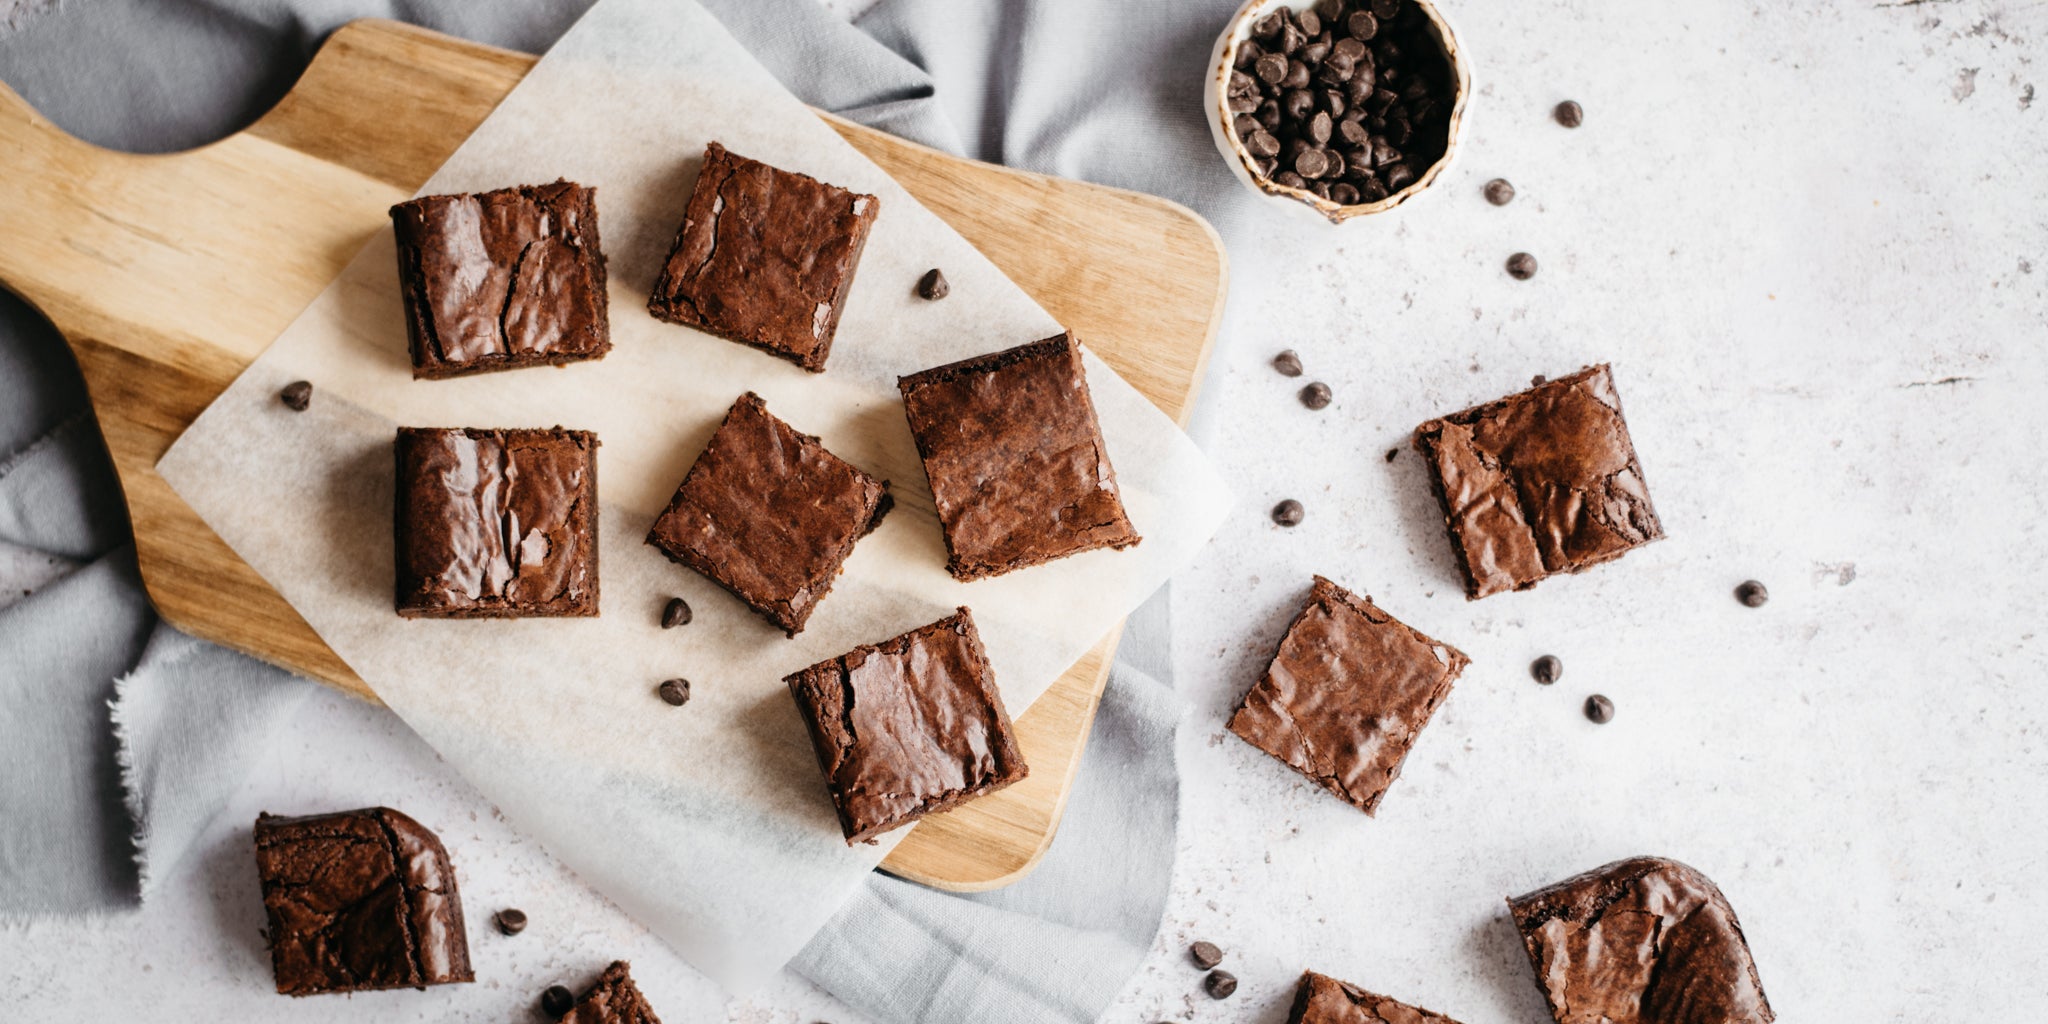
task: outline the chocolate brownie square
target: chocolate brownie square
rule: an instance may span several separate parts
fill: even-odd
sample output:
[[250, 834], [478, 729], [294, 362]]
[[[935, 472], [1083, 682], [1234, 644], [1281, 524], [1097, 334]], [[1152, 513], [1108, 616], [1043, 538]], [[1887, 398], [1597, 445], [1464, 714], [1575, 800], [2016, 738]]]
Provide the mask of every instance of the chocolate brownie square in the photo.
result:
[[785, 678], [806, 722], [848, 846], [1008, 786], [1029, 774], [969, 610], [963, 606], [949, 617], [878, 644], [865, 645]]
[[595, 617], [599, 611], [596, 435], [557, 427], [552, 429], [473, 429], [399, 428], [396, 441], [395, 535], [398, 615], [409, 618]]
[[614, 961], [582, 996], [578, 998], [569, 1012], [557, 1019], [564, 1024], [660, 1024], [660, 1020], [630, 977], [629, 966], [625, 961]]
[[1774, 1019], [1737, 917], [1718, 887], [1698, 871], [1666, 858], [1638, 857], [1609, 864], [1507, 901], [1541, 989], [1557, 1024], [1770, 1024]]
[[399, 811], [377, 807], [307, 817], [258, 816], [254, 836], [277, 990], [291, 996], [362, 991], [473, 981], [459, 892], [446, 849], [436, 835]]
[[1331, 977], [1309, 971], [1302, 976], [1287, 1024], [1459, 1024], [1455, 1020], [1358, 987]]
[[761, 398], [750, 391], [735, 402], [650, 532], [647, 540], [671, 559], [710, 578], [792, 637], [800, 633], [815, 606], [825, 597], [857, 541], [875, 528], [891, 506], [887, 485], [827, 451], [817, 437], [800, 433], [767, 411]]
[[1248, 693], [1227, 726], [1237, 735], [1371, 816], [1397, 776], [1408, 752], [1469, 661], [1464, 654], [1402, 623], [1365, 599], [1317, 575], [1307, 604], [1291, 623], [1263, 678]]
[[1413, 441], [1430, 470], [1470, 599], [1527, 588], [1554, 574], [1579, 572], [1664, 536], [1652, 507], [1608, 366], [1604, 363], [1517, 394], [1420, 425]]
[[414, 378], [429, 379], [601, 358], [610, 350], [605, 259], [601, 251], [594, 189], [560, 180], [552, 185], [519, 187], [481, 193], [422, 197], [391, 207]]
[[649, 312], [658, 319], [699, 329], [768, 352], [813, 372], [823, 372], [862, 250], [879, 208], [879, 200], [737, 155], [713, 141], [708, 147], [670, 255], [649, 300]]
[[1080, 349], [1070, 332], [1035, 343], [927, 370], [898, 380], [907, 416], [930, 483], [949, 556], [947, 570], [962, 581], [990, 577], [1097, 548], [1126, 548], [1141, 540], [1126, 514], [1087, 386]]

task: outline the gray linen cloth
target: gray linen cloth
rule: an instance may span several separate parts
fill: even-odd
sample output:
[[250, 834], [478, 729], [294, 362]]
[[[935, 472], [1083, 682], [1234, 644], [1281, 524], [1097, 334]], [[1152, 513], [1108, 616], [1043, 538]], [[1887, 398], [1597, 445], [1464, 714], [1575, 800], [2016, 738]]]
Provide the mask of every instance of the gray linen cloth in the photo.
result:
[[[0, 296], [0, 504], [0, 542], [89, 563], [0, 613], [0, 915], [98, 912], [133, 905], [209, 828], [262, 746], [306, 696], [305, 683], [157, 624], [135, 579], [115, 482], [59, 338], [20, 302]], [[1101, 4], [1087, 0], [887, 0], [854, 28], [809, 0], [708, 0], [707, 6], [803, 99], [870, 125], [966, 155], [1166, 194], [1218, 216], [1233, 213], [1234, 184], [1213, 158], [1187, 84], [1197, 77], [1229, 2]], [[955, 897], [878, 875], [791, 965], [849, 1004], [883, 1021], [1093, 1021], [1136, 967], [1158, 926], [1171, 873], [1178, 800], [1165, 592], [1132, 616], [1057, 843], [1032, 876], [996, 893]], [[539, 52], [586, 6], [578, 0], [474, 3], [446, 0], [76, 0], [0, 41], [0, 77], [57, 124], [94, 143], [137, 151], [169, 151], [201, 144], [251, 121], [283, 94], [329, 30], [356, 17], [394, 17], [493, 44]]]

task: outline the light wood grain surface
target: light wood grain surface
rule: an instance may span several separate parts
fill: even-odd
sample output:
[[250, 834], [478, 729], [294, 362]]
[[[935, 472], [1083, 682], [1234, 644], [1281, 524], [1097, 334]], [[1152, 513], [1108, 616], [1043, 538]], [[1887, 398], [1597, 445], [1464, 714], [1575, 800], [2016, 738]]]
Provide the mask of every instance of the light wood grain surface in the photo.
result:
[[[144, 582], [160, 613], [183, 629], [374, 701], [374, 694], [270, 587], [220, 540], [154, 471], [155, 463], [184, 429], [388, 223], [387, 207], [415, 192], [536, 60], [392, 22], [364, 20], [335, 32], [286, 99], [248, 130], [213, 145], [172, 156], [136, 156], [99, 149], [66, 136], [0, 85], [1, 283], [34, 305], [61, 330], [78, 359], [129, 505]], [[1226, 269], [1220, 244], [1206, 222], [1162, 199], [962, 160], [826, 115], [820, 115], [976, 246], [1160, 408], [1184, 423], [1208, 355], [1223, 300]], [[1114, 634], [1091, 651], [1016, 721], [1030, 779], [916, 826], [883, 865], [895, 874], [941, 888], [965, 891], [999, 888], [1028, 872], [1053, 840], [1107, 675]]]

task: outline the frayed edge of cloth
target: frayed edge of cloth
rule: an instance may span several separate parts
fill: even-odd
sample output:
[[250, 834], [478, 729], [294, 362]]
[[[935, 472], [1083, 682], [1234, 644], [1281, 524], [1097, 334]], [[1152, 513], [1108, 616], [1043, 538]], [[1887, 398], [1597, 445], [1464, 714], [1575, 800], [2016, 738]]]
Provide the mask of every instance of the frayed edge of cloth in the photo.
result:
[[59, 7], [63, 0], [0, 0], [0, 37], [23, 29], [35, 16], [49, 12]]

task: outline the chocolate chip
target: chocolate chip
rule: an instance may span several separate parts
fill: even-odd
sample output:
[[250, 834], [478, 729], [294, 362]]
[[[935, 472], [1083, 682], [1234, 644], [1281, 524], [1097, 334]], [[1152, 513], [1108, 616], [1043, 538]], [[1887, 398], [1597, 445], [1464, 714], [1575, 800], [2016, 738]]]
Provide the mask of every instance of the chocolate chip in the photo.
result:
[[1505, 265], [1507, 273], [1512, 277], [1518, 280], [1527, 280], [1533, 277], [1537, 271], [1537, 261], [1531, 254], [1524, 252], [1518, 252], [1509, 257]]
[[1281, 114], [1277, 100], [1268, 99], [1261, 102], [1254, 115], [1259, 122], [1269, 131], [1277, 130], [1281, 122]]
[[1337, 128], [1337, 134], [1344, 141], [1355, 147], [1365, 147], [1369, 145], [1370, 137], [1366, 128], [1355, 120], [1346, 120], [1340, 122]]
[[1558, 681], [1562, 673], [1562, 662], [1555, 655], [1543, 655], [1532, 662], [1530, 668], [1531, 675], [1539, 684], [1550, 685]]
[[1255, 41], [1248, 39], [1240, 43], [1233, 65], [1236, 70], [1249, 72], [1259, 57], [1264, 56], [1266, 50]]
[[573, 1009], [575, 1004], [573, 993], [565, 986], [555, 985], [546, 989], [539, 998], [542, 1011], [552, 1017], [559, 1018], [565, 1015]]
[[513, 908], [499, 910], [493, 917], [494, 924], [501, 933], [507, 936], [517, 935], [526, 928], [528, 921], [527, 916], [523, 911]]
[[1305, 178], [1312, 179], [1322, 177], [1329, 168], [1328, 159], [1323, 151], [1315, 149], [1305, 149], [1294, 160], [1293, 169]]
[[1190, 948], [1190, 955], [1194, 963], [1204, 970], [1214, 969], [1223, 959], [1223, 953], [1219, 947], [1212, 943], [1205, 941], [1197, 941]]
[[1375, 16], [1383, 21], [1394, 19], [1400, 12], [1400, 0], [1372, 0], [1371, 7]]
[[660, 621], [662, 629], [669, 629], [688, 624], [693, 620], [693, 611], [682, 597], [676, 597], [668, 601], [663, 610]]
[[1413, 167], [1407, 163], [1396, 163], [1390, 168], [1382, 169], [1387, 186], [1391, 191], [1398, 191], [1412, 184], [1416, 179], [1417, 175]]
[[1239, 113], [1234, 116], [1232, 127], [1234, 131], [1240, 139], [1248, 139], [1252, 133], [1261, 130], [1261, 126], [1254, 115], [1250, 113]]
[[1335, 89], [1329, 89], [1322, 92], [1319, 97], [1324, 110], [1333, 118], [1341, 118], [1348, 108], [1348, 104], [1344, 97], [1343, 93]]
[[1271, 518], [1278, 525], [1285, 527], [1292, 527], [1300, 524], [1303, 520], [1305, 513], [1304, 506], [1296, 499], [1286, 499], [1277, 504], [1271, 511]]
[[1335, 58], [1341, 58], [1354, 64], [1367, 56], [1368, 49], [1364, 43], [1355, 38], [1347, 37], [1338, 40], [1333, 44], [1331, 56]]
[[1503, 178], [1496, 178], [1487, 182], [1484, 188], [1484, 195], [1488, 202], [1496, 206], [1505, 206], [1515, 198], [1515, 190], [1512, 184]]
[[1230, 97], [1226, 103], [1226, 108], [1232, 115], [1250, 113], [1256, 110], [1260, 102], [1259, 97], [1255, 94], [1244, 94]]
[[1216, 970], [1207, 975], [1204, 984], [1205, 990], [1214, 999], [1221, 1000], [1230, 997], [1237, 990], [1237, 979], [1227, 971]]
[[1299, 394], [1301, 402], [1311, 410], [1320, 410], [1328, 406], [1332, 399], [1332, 389], [1324, 382], [1313, 382], [1302, 389]]
[[658, 688], [658, 693], [661, 699], [669, 705], [679, 707], [685, 705], [691, 697], [691, 685], [687, 679], [676, 678], [663, 681]]
[[1308, 123], [1306, 135], [1309, 139], [1319, 146], [1327, 144], [1330, 138], [1333, 126], [1331, 116], [1326, 112], [1317, 112]]
[[1389, 463], [1395, 461], [1399, 453], [1399, 448], [1389, 448], [1385, 455], [1385, 461]]
[[1298, 377], [1302, 375], [1303, 368], [1297, 353], [1291, 349], [1282, 351], [1273, 358], [1272, 364], [1276, 371], [1285, 377]]
[[1554, 117], [1560, 125], [1569, 128], [1579, 127], [1583, 122], [1584, 111], [1581, 105], [1575, 101], [1568, 100], [1558, 104], [1554, 110]]
[[1330, 191], [1330, 197], [1333, 201], [1346, 206], [1357, 204], [1360, 197], [1357, 188], [1347, 183], [1339, 183], [1331, 186]]
[[1280, 84], [1287, 88], [1294, 89], [1306, 87], [1310, 82], [1310, 72], [1308, 66], [1300, 60], [1290, 60], [1286, 76], [1282, 80]]
[[1345, 25], [1350, 37], [1360, 41], [1370, 41], [1377, 35], [1380, 26], [1377, 18], [1370, 11], [1360, 10], [1350, 15], [1346, 21]]
[[1313, 37], [1319, 35], [1323, 28], [1320, 17], [1314, 9], [1300, 11], [1296, 16], [1298, 25], [1307, 36]]
[[1547, 376], [1542, 374], [1537, 374], [1532, 377], [1531, 382], [1532, 387], [1540, 386], [1546, 383], [1548, 380]]
[[290, 410], [296, 412], [303, 412], [309, 407], [313, 389], [310, 382], [301, 380], [289, 384], [279, 392], [279, 400]]
[[1376, 202], [1387, 198], [1390, 193], [1384, 183], [1376, 178], [1369, 178], [1362, 181], [1359, 187], [1362, 200], [1367, 203]]
[[1301, 176], [1291, 171], [1283, 171], [1273, 176], [1274, 183], [1288, 188], [1301, 189], [1306, 188], [1307, 182]]
[[1263, 130], [1254, 132], [1245, 139], [1244, 143], [1247, 150], [1257, 157], [1262, 158], [1269, 158], [1278, 154], [1281, 147], [1279, 140], [1271, 134]]
[[1281, 101], [1281, 111], [1289, 121], [1300, 121], [1307, 117], [1314, 109], [1314, 97], [1307, 89], [1294, 89], [1284, 94]]
[[1331, 44], [1320, 39], [1307, 43], [1298, 53], [1304, 63], [1311, 65], [1321, 64], [1329, 57], [1331, 50]]
[[1615, 712], [1613, 701], [1603, 695], [1596, 695], [1587, 698], [1584, 707], [1584, 712], [1587, 718], [1597, 724], [1605, 724], [1613, 719]]
[[1739, 585], [1734, 592], [1738, 601], [1747, 607], [1754, 608], [1761, 607], [1767, 603], [1769, 599], [1767, 588], [1761, 582], [1754, 580], [1748, 580]]
[[1270, 40], [1278, 35], [1285, 20], [1284, 11], [1274, 11], [1255, 22], [1252, 29], [1252, 33], [1255, 38], [1262, 40]]
[[1280, 83], [1286, 76], [1288, 68], [1288, 60], [1283, 54], [1269, 53], [1256, 60], [1253, 71], [1259, 79], [1271, 85]]

